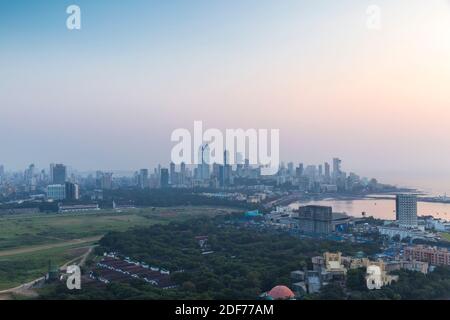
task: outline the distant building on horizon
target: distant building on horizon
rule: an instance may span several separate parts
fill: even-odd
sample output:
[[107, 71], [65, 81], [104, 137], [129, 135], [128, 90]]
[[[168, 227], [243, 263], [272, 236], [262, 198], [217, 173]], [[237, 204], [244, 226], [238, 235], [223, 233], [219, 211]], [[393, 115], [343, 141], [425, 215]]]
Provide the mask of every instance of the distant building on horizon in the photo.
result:
[[326, 183], [330, 183], [331, 179], [331, 177], [330, 164], [327, 162], [326, 161], [324, 165], [325, 177], [325, 181]]
[[341, 171], [341, 165], [342, 161], [338, 158], [333, 158], [333, 174], [336, 178], [337, 177], [340, 175]]
[[161, 179], [160, 182], [161, 188], [168, 188], [169, 186], [169, 170], [166, 168], [162, 168], [160, 172]]
[[57, 184], [62, 185], [66, 182], [67, 178], [67, 173], [66, 166], [62, 164], [51, 164], [50, 167], [50, 173], [51, 183], [57, 185]]
[[396, 219], [400, 226], [411, 227], [415, 227], [418, 225], [417, 216], [417, 196], [412, 194], [398, 194], [396, 197]]
[[70, 200], [79, 200], [79, 188], [78, 184], [73, 183], [69, 182], [66, 182], [65, 185], [65, 199]]
[[171, 162], [170, 165], [170, 184], [173, 185], [177, 185], [178, 183], [178, 178], [176, 170], [176, 166], [175, 163]]
[[149, 187], [149, 173], [148, 169], [140, 169], [140, 170], [137, 176], [137, 183], [139, 187], [139, 188], [144, 189]]
[[111, 172], [107, 172], [97, 171], [96, 174], [96, 186], [98, 189], [111, 190], [113, 187], [113, 173]]

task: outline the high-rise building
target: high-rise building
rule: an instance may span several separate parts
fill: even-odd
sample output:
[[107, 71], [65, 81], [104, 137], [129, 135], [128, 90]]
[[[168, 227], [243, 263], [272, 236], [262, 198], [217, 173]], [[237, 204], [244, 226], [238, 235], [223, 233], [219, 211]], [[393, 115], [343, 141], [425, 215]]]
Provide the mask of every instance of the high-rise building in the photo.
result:
[[148, 169], [142, 169], [139, 171], [138, 178], [138, 184], [139, 188], [144, 189], [149, 187], [149, 174]]
[[223, 164], [225, 165], [230, 164], [230, 155], [228, 151], [226, 150], [224, 150], [223, 157], [224, 162]]
[[172, 185], [176, 185], [178, 184], [177, 180], [176, 169], [175, 163], [171, 162], [170, 165], [170, 184]]
[[195, 178], [196, 178], [203, 181], [208, 180], [210, 177], [210, 151], [209, 146], [210, 145], [206, 144], [200, 147], [199, 152], [199, 156], [200, 162], [198, 165]]
[[35, 166], [36, 165], [32, 164], [30, 165], [29, 165], [28, 169], [25, 170], [24, 175], [24, 179], [26, 186], [31, 188], [32, 191], [36, 186], [35, 167]]
[[186, 169], [186, 165], [183, 161], [180, 166], [180, 181], [179, 181], [181, 185], [185, 185], [186, 183], [186, 176], [187, 174]]
[[50, 167], [50, 171], [51, 183], [54, 184], [58, 184], [62, 185], [66, 182], [67, 178], [66, 166], [62, 164], [51, 164]]
[[334, 158], [333, 161], [333, 173], [336, 178], [341, 172], [341, 160], [338, 158]]
[[307, 165], [304, 171], [304, 175], [308, 177], [310, 180], [314, 182], [316, 180], [317, 172], [317, 167], [314, 165]]
[[417, 220], [417, 196], [412, 194], [399, 194], [396, 198], [396, 220], [398, 221], [399, 225], [409, 227], [414, 227], [418, 225]]
[[206, 163], [202, 163], [204, 164], [199, 164], [197, 170], [197, 176], [196, 178], [200, 180], [208, 180], [210, 177], [210, 165]]
[[302, 163], [300, 163], [296, 170], [296, 173], [297, 177], [302, 177], [304, 173], [304, 164]]
[[113, 186], [113, 173], [111, 172], [107, 172], [97, 171], [96, 174], [96, 187], [99, 189], [107, 190], [111, 190]]
[[295, 163], [289, 162], [288, 165], [288, 174], [289, 176], [293, 176], [295, 175], [294, 164]]
[[229, 164], [227, 164], [223, 166], [223, 186], [228, 186], [231, 184], [232, 170], [232, 166]]
[[325, 176], [325, 180], [328, 184], [329, 183], [331, 179], [330, 164], [327, 162], [325, 162], [324, 166]]
[[169, 186], [169, 170], [166, 168], [162, 168], [160, 172], [160, 182], [161, 188], [168, 188]]
[[205, 145], [201, 145], [198, 151], [199, 157], [199, 164], [210, 164], [210, 149], [208, 144], [203, 144]]
[[213, 179], [212, 183], [217, 183], [216, 186], [219, 187], [223, 187], [224, 176], [223, 165], [218, 163], [214, 163], [212, 167], [212, 174], [211, 178]]
[[78, 200], [79, 198], [79, 188], [78, 184], [73, 183], [69, 182], [66, 182], [65, 185], [65, 199], [70, 200]]
[[229, 151], [225, 150], [224, 149], [223, 156], [223, 166], [221, 166], [220, 171], [220, 183], [221, 187], [229, 185], [231, 177], [231, 174], [232, 168], [230, 164], [230, 155]]

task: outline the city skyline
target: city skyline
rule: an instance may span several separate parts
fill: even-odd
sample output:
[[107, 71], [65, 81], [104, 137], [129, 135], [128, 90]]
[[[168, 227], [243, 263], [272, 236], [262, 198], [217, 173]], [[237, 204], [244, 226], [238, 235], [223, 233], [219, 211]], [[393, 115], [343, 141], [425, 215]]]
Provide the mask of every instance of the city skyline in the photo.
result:
[[[245, 166], [253, 169], [262, 168], [264, 165], [251, 164], [248, 159], [244, 159], [239, 152], [235, 153], [236, 162], [231, 163], [227, 160], [224, 162], [215, 162], [207, 161], [194, 164], [188, 164], [183, 162], [179, 165], [172, 162], [164, 163], [160, 163], [155, 166], [149, 166], [142, 168], [130, 168], [122, 170], [113, 170], [102, 168], [97, 168], [89, 170], [80, 170], [70, 165], [60, 162], [52, 162], [41, 167], [31, 163], [24, 168], [17, 169], [7, 168], [4, 164], [0, 163], [0, 175], [22, 173], [24, 179], [30, 178], [40, 172], [44, 172], [52, 178], [57, 171], [57, 175], [67, 177], [69, 173], [79, 174], [81, 175], [101, 172], [120, 173], [129, 173], [131, 175], [139, 171], [146, 170], [159, 170], [163, 169], [180, 170], [187, 169], [191, 170], [205, 165], [212, 169], [216, 165], [225, 166], [229, 166], [234, 169]], [[296, 161], [281, 161], [277, 172], [271, 175], [267, 175], [267, 177], [275, 176], [280, 174], [280, 170], [284, 170], [290, 174], [295, 175], [296, 170], [300, 169], [302, 173], [313, 170], [319, 176], [326, 176], [331, 178], [336, 173], [346, 173], [354, 174], [354, 170], [342, 170], [342, 160], [336, 156], [332, 158], [315, 164], [310, 163], [306, 163], [300, 160]], [[229, 153], [225, 150], [224, 155], [224, 159], [230, 157]], [[60, 185], [62, 178], [57, 178]]]
[[[167, 165], [159, 165], [153, 169], [145, 168], [117, 175], [113, 172], [106, 172], [99, 169], [94, 172], [85, 173], [69, 168], [64, 164], [51, 163], [47, 168], [42, 169], [30, 164], [25, 170], [16, 172], [5, 170], [4, 166], [0, 164], [0, 189], [4, 196], [10, 196], [17, 192], [26, 196], [45, 191], [50, 198], [77, 198], [80, 193], [79, 187], [90, 189], [107, 190], [126, 188], [151, 189], [161, 189], [176, 188], [180, 189], [201, 188], [208, 188], [220, 190], [245, 187], [248, 183], [264, 187], [268, 185], [285, 186], [289, 189], [295, 189], [301, 192], [324, 193], [357, 193], [370, 191], [397, 190], [397, 187], [381, 183], [376, 178], [362, 177], [353, 171], [344, 171], [342, 167], [342, 160], [336, 157], [329, 161], [312, 165], [299, 162], [281, 163], [274, 174], [266, 175], [263, 171], [263, 166], [252, 165], [248, 159], [243, 160], [240, 153], [231, 154], [227, 151], [223, 152], [224, 163], [211, 163], [205, 162], [204, 155], [205, 148], [201, 148], [202, 162], [196, 165], [188, 165], [184, 163], [177, 165], [172, 162]], [[234, 165], [230, 162], [230, 157], [242, 159]]]

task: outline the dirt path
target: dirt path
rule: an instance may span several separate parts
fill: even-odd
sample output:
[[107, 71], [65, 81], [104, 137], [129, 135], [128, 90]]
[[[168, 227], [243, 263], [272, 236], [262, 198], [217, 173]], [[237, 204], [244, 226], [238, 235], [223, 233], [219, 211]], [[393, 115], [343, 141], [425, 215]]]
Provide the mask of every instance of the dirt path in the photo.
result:
[[[34, 286], [45, 279], [45, 277], [41, 277], [26, 283], [20, 285], [16, 287], [0, 291], [0, 300], [7, 300], [12, 299], [14, 294], [20, 295], [32, 298], [39, 296], [33, 289]], [[67, 266], [72, 264], [76, 261], [80, 259], [79, 266], [83, 266], [86, 261], [88, 257], [92, 252], [96, 245], [91, 245], [93, 246], [85, 247], [88, 249], [83, 254], [69, 261], [63, 265], [59, 270], [64, 271], [67, 269]], [[86, 242], [91, 242], [89, 241], [83, 241]]]
[[88, 257], [96, 246], [97, 245], [94, 245], [90, 246], [85, 248], [87, 248], [86, 252], [79, 256], [73, 259], [66, 263], [62, 266], [60, 268], [61, 271], [65, 271], [67, 268], [67, 266], [72, 265], [77, 261], [79, 260], [79, 262], [77, 265], [81, 267], [82, 266], [84, 265]]
[[19, 248], [0, 251], [0, 257], [8, 256], [26, 253], [30, 253], [38, 251], [56, 248], [86, 243], [100, 240], [103, 236], [97, 236], [93, 237], [89, 237], [85, 238], [77, 239], [56, 243], [43, 245], [39, 245]]

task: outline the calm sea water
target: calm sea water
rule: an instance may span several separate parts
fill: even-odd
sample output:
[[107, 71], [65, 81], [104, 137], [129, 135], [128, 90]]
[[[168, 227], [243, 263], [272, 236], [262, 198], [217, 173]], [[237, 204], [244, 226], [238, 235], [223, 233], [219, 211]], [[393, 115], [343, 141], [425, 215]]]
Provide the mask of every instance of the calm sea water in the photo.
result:
[[436, 172], [429, 173], [416, 173], [413, 171], [406, 173], [393, 172], [385, 173], [374, 173], [370, 176], [376, 177], [380, 182], [387, 183], [401, 187], [407, 187], [419, 190], [430, 196], [435, 196], [450, 195], [450, 173], [436, 170]]
[[[307, 205], [316, 205], [331, 206], [334, 212], [340, 212], [357, 217], [362, 217], [362, 212], [366, 212], [366, 216], [372, 216], [376, 218], [391, 220], [395, 220], [395, 200], [381, 199], [342, 200], [333, 200], [314, 201], [303, 203], [294, 203], [290, 206], [295, 209], [300, 206]], [[447, 220], [450, 220], [450, 204], [433, 203], [423, 202], [418, 202], [418, 216], [429, 215]]]

